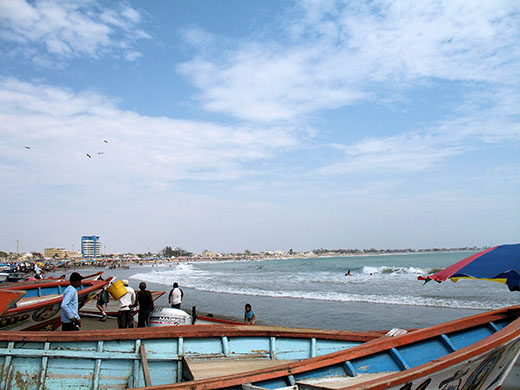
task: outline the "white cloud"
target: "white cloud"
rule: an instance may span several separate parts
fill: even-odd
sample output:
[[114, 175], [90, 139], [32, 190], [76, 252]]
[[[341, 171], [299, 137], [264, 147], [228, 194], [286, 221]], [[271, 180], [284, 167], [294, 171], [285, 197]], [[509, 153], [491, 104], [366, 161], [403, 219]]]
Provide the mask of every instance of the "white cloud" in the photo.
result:
[[458, 146], [440, 145], [426, 137], [404, 135], [385, 139], [368, 139], [349, 147], [340, 146], [339, 149], [345, 149], [346, 155], [342, 163], [332, 164], [319, 170], [323, 174], [340, 174], [349, 173], [364, 174], [374, 172], [382, 172], [399, 174], [420, 172], [437, 166], [449, 158], [470, 150], [467, 146], [457, 145]]
[[[470, 1], [428, 1], [358, 2], [308, 1], [289, 11], [285, 22], [288, 27], [287, 37], [267, 42], [224, 41], [218, 53], [201, 43], [199, 56], [181, 65], [179, 71], [191, 79], [200, 90], [199, 98], [207, 110], [226, 113], [238, 118], [257, 121], [291, 120], [322, 109], [331, 109], [368, 99], [378, 99], [372, 93], [374, 85], [383, 90], [401, 89], [433, 79], [471, 81], [486, 83], [509, 83], [520, 75], [520, 55], [518, 14], [520, 6], [516, 1], [501, 0], [492, 2]], [[197, 45], [197, 40], [191, 38], [191, 43]]]
[[[15, 42], [22, 47], [29, 48], [42, 45], [49, 54], [63, 58], [83, 56], [99, 57], [114, 52], [136, 52], [130, 49], [138, 39], [149, 38], [148, 34], [138, 27], [140, 16], [136, 11], [124, 5], [117, 3], [108, 8], [94, 0], [60, 0], [56, 1], [40, 0], [30, 3], [25, 0], [0, 0], [0, 37], [5, 40]], [[135, 59], [135, 55], [129, 57]]]
[[142, 56], [142, 53], [135, 51], [129, 51], [123, 56], [129, 61], [134, 61], [138, 58]]
[[0, 150], [2, 169], [2, 185], [15, 185], [19, 173], [23, 171], [23, 182], [76, 185], [122, 183], [135, 182], [157, 187], [166, 186], [177, 180], [225, 180], [239, 178], [252, 173], [247, 166], [252, 162], [270, 159], [282, 150], [298, 145], [298, 133], [292, 128], [267, 127], [229, 126], [197, 121], [179, 120], [163, 117], [150, 117], [119, 109], [117, 103], [93, 92], [77, 92], [52, 86], [25, 82], [14, 79], [0, 80], [0, 122], [4, 124], [0, 129], [1, 140]]
[[315, 51], [299, 50], [287, 51], [282, 48], [271, 50], [254, 45], [236, 53], [225, 53], [228, 61], [218, 64], [199, 58], [179, 66], [179, 71], [192, 79], [201, 90], [200, 98], [206, 109], [217, 112], [223, 112], [242, 119], [264, 122], [284, 120], [292, 120], [315, 110], [327, 108], [334, 108], [366, 98], [367, 94], [359, 89], [347, 79], [340, 80], [331, 74], [330, 69], [325, 69], [318, 59], [320, 53]]
[[[389, 98], [401, 101], [403, 91], [412, 91], [419, 95], [425, 87], [429, 94], [434, 93], [437, 82], [458, 81], [460, 98], [450, 107], [446, 106], [442, 117], [411, 131], [388, 137], [370, 137], [348, 145], [333, 145], [343, 153], [337, 162], [327, 164], [314, 172], [333, 174], [379, 172], [414, 173], [439, 167], [449, 159], [492, 143], [519, 142], [520, 130], [517, 118], [520, 113], [520, 26], [517, 17], [520, 12], [520, 2], [506, 0], [493, 2], [471, 1], [303, 1], [286, 13], [287, 36], [266, 42], [241, 40], [234, 41], [212, 39], [199, 30], [191, 34], [190, 43], [199, 48], [199, 56], [177, 67], [181, 73], [191, 79], [200, 90], [198, 97], [207, 110], [225, 113], [237, 118], [264, 123], [283, 121], [290, 123], [305, 121], [308, 115], [357, 103], [388, 104]], [[367, 129], [355, 128], [355, 134], [365, 133]], [[213, 48], [206, 44], [213, 41]]]
[[350, 145], [336, 144], [331, 146], [344, 154], [341, 162], [331, 164], [320, 169], [320, 173], [333, 174], [378, 172], [411, 173], [432, 169], [446, 163], [448, 159], [461, 154], [485, 148], [490, 144], [503, 144], [520, 143], [520, 125], [517, 120], [520, 114], [519, 93], [511, 88], [506, 87], [469, 95], [466, 103], [459, 106], [452, 117], [437, 121], [426, 128], [387, 137], [368, 137]]
[[[338, 58], [358, 57], [366, 67], [362, 77], [371, 80], [386, 82], [412, 79], [419, 77], [431, 77], [454, 80], [508, 81], [511, 74], [520, 74], [517, 65], [520, 51], [518, 44], [519, 27], [517, 17], [520, 7], [517, 1], [501, 0], [492, 2], [476, 1], [410, 1], [396, 0], [392, 1], [352, 2], [338, 2], [333, 9], [328, 2], [324, 8], [305, 2], [304, 15], [300, 23], [291, 24], [299, 33], [292, 39], [299, 40], [311, 36], [315, 43], [328, 43], [334, 45]], [[335, 27], [324, 30], [323, 25]]]

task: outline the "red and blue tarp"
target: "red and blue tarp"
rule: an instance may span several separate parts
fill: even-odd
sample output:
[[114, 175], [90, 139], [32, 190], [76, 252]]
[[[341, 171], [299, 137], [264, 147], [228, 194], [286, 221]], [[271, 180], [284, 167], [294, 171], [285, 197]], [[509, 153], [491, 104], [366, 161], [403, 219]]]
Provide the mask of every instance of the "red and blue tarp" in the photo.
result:
[[511, 291], [520, 291], [520, 244], [510, 244], [508, 245], [501, 245], [481, 251], [466, 258], [434, 274], [426, 276], [419, 276], [417, 279], [427, 281], [433, 280], [440, 282], [450, 279], [455, 282], [461, 279], [473, 279], [488, 280], [503, 283], [507, 285]]

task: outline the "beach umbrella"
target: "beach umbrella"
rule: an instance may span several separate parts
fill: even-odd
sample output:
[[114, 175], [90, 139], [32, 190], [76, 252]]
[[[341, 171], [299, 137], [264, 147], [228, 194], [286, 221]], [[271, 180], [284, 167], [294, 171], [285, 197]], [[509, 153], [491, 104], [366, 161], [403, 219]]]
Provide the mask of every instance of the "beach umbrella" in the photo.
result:
[[511, 244], [509, 245], [500, 245], [474, 254], [434, 274], [426, 276], [419, 276], [418, 279], [426, 282], [433, 280], [440, 282], [444, 281], [449, 278], [456, 283], [460, 279], [473, 279], [488, 280], [503, 283], [507, 285], [511, 291], [520, 291], [520, 244]]

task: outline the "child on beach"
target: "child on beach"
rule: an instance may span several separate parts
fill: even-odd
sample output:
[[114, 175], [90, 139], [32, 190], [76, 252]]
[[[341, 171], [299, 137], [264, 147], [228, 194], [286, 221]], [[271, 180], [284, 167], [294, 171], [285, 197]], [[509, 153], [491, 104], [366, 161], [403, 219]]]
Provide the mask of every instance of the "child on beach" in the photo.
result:
[[107, 317], [107, 315], [105, 311], [105, 305], [107, 305], [109, 301], [109, 296], [105, 286], [100, 292], [97, 297], [96, 307], [100, 312], [103, 316], [97, 321], [106, 321]]
[[253, 325], [255, 324], [255, 320], [256, 318], [254, 313], [250, 304], [246, 304], [245, 306], [244, 321], [245, 322], [251, 325]]

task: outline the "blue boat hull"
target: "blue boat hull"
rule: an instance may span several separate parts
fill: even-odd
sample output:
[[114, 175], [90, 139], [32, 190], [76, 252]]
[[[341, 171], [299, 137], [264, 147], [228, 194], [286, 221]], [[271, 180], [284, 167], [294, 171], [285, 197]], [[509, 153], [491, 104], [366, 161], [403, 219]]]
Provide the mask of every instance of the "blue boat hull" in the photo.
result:
[[349, 390], [359, 389], [372, 390], [389, 389], [410, 390], [433, 389], [453, 390], [458, 389], [499, 389], [518, 358], [520, 347], [520, 305], [453, 321], [448, 323], [414, 331], [395, 337], [384, 337], [361, 346], [323, 356], [285, 364], [276, 367], [237, 374], [168, 385], [147, 387], [154, 390], [175, 389], [241, 389], [283, 389], [287, 387], [304, 390], [344, 389]]
[[[411, 390], [434, 389], [450, 390], [461, 389], [499, 389], [520, 354], [520, 305], [477, 315], [392, 337], [376, 332], [347, 332], [255, 326], [201, 325], [192, 326], [80, 332], [0, 332], [0, 389], [110, 389], [144, 387], [148, 389], [235, 389], [240, 390], [277, 389], [321, 390], [332, 389], [388, 389]], [[224, 375], [219, 370], [203, 379], [198, 379], [193, 373], [192, 363], [195, 359], [219, 366], [248, 361], [253, 364], [248, 370]], [[254, 362], [273, 362], [277, 365], [255, 367]]]
[[0, 332], [0, 345], [1, 389], [111, 389], [177, 383], [187, 377], [186, 360], [192, 358], [212, 360], [243, 359], [282, 360], [291, 361], [309, 358], [351, 348], [380, 337], [380, 333], [321, 331], [267, 327], [212, 325], [196, 325], [188, 327], [173, 327], [77, 332], [47, 332], [43, 333], [27, 332]]

